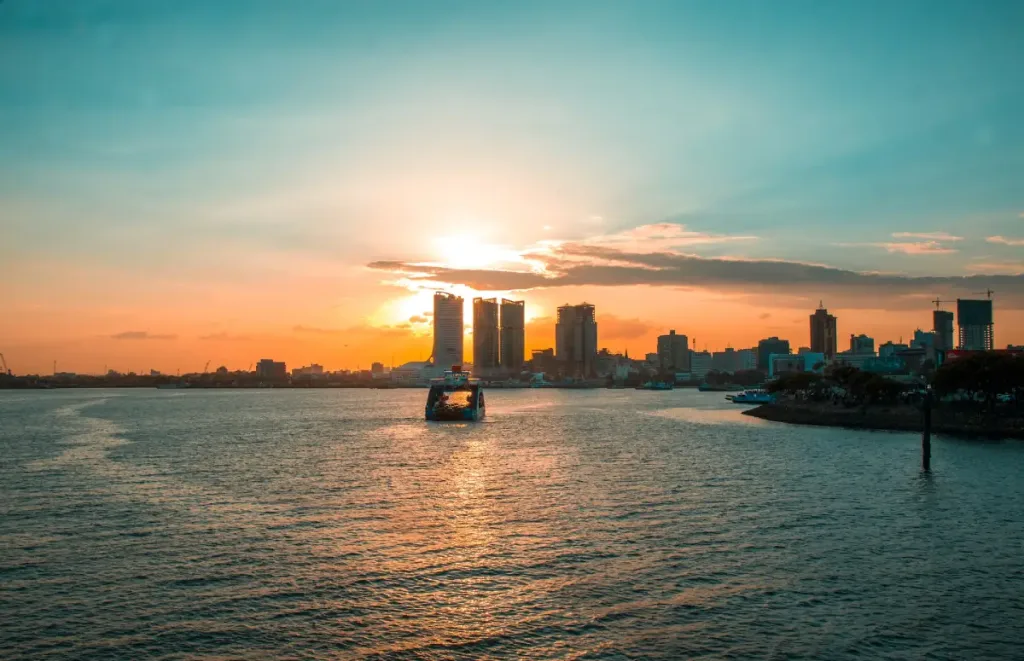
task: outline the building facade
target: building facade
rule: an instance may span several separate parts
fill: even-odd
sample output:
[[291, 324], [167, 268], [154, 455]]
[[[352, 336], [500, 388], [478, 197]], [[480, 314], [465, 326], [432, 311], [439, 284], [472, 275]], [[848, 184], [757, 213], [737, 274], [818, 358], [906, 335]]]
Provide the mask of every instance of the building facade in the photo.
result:
[[555, 355], [566, 375], [580, 377], [589, 377], [595, 375], [597, 353], [598, 349], [596, 313], [595, 306], [586, 303], [578, 305], [563, 305], [557, 310]]
[[855, 335], [851, 334], [850, 339], [850, 345], [849, 352], [856, 354], [875, 354], [875, 343], [874, 339], [863, 334], [859, 335]]
[[448, 368], [454, 365], [462, 365], [464, 361], [463, 328], [463, 299], [450, 293], [442, 292], [436, 292], [434, 296], [433, 339], [433, 348], [431, 357], [434, 363]]
[[478, 374], [493, 370], [499, 366], [499, 307], [496, 299], [474, 298], [473, 303], [473, 368]]
[[939, 351], [947, 351], [955, 348], [953, 327], [954, 325], [954, 316], [952, 312], [940, 310], [933, 311], [933, 331], [935, 334], [935, 349]]
[[992, 351], [994, 347], [993, 309], [991, 300], [979, 300], [957, 299], [958, 349], [966, 350]]
[[677, 335], [675, 330], [670, 330], [669, 334], [659, 336], [657, 342], [658, 366], [662, 371], [671, 372], [690, 372], [690, 353], [688, 345], [688, 337], [684, 335]]
[[285, 362], [277, 362], [272, 359], [261, 359], [256, 365], [256, 376], [260, 378], [269, 379], [283, 379], [287, 377], [287, 370]]
[[829, 360], [837, 354], [837, 322], [836, 317], [832, 315], [820, 304], [818, 309], [810, 317], [810, 330], [811, 352], [824, 354]]
[[773, 336], [759, 341], [757, 349], [757, 355], [756, 368], [767, 373], [769, 370], [769, 360], [771, 355], [776, 354], [778, 355], [791, 354], [790, 342]]
[[514, 301], [503, 298], [500, 305], [500, 343], [499, 360], [501, 367], [511, 371], [519, 371], [523, 368], [525, 357], [525, 301]]
[[711, 353], [706, 351], [691, 351], [690, 359], [691, 367], [690, 372], [693, 379], [703, 379], [713, 368], [713, 357]]

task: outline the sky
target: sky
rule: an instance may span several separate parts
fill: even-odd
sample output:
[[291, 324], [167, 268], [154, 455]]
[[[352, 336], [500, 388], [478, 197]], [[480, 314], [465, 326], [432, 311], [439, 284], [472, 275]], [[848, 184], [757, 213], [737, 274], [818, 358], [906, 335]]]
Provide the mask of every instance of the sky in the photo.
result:
[[337, 369], [420, 360], [429, 356], [431, 292], [440, 287], [463, 295], [472, 296], [504, 296], [527, 301], [527, 349], [553, 346], [555, 306], [586, 301], [597, 305], [600, 346], [637, 355], [654, 350], [657, 335], [674, 328], [702, 349], [743, 348], [773, 334], [808, 345], [808, 316], [821, 302], [838, 317], [838, 334], [868, 333], [879, 343], [929, 328], [935, 304], [993, 289], [997, 345], [1024, 343], [1024, 28], [1021, 2], [518, 2], [175, 2], [2, 0], [0, 9], [0, 350], [14, 372], [130, 370], [198, 371], [206, 364], [244, 370], [263, 357]]

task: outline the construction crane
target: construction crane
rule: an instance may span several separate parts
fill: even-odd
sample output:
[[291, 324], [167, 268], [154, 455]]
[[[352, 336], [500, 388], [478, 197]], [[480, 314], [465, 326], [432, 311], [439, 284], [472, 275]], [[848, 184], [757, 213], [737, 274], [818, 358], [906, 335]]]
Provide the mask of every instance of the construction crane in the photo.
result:
[[972, 294], [977, 295], [985, 294], [989, 300], [990, 298], [991, 300], [993, 294], [995, 293], [992, 289], [988, 289], [982, 292], [972, 292]]
[[935, 299], [930, 302], [933, 302], [936, 306], [936, 310], [941, 309], [941, 304], [946, 303], [952, 303], [956, 301], [945, 300], [941, 300], [938, 298]]
[[3, 374], [10, 376], [11, 375], [11, 371], [8, 367], [5, 359], [2, 353], [0, 353], [0, 365], [2, 365], [3, 370]]

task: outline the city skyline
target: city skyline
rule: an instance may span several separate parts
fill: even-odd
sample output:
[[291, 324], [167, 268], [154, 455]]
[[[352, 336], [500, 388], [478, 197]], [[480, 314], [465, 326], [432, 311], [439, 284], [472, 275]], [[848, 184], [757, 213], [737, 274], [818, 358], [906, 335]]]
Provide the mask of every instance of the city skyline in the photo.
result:
[[0, 350], [17, 373], [47, 373], [55, 360], [68, 371], [198, 369], [208, 361], [243, 369], [262, 356], [342, 368], [423, 360], [431, 354], [432, 293], [445, 288], [471, 305], [473, 298], [525, 300], [524, 353], [555, 346], [554, 311], [567, 300], [596, 304], [602, 347], [653, 352], [658, 336], [675, 327], [697, 348], [753, 347], [770, 335], [804, 345], [808, 310], [823, 298], [843, 328], [885, 341], [930, 326], [931, 299], [954, 301], [994, 289], [996, 346], [1024, 343], [1024, 140], [1020, 3], [780, 3], [519, 3], [509, 6], [418, 3], [317, 3], [314, 12], [262, 0], [238, 6], [183, 0], [169, 7], [121, 0], [68, 3], [0, 2], [0, 115], [9, 129], [0, 138], [0, 280], [3, 284]]

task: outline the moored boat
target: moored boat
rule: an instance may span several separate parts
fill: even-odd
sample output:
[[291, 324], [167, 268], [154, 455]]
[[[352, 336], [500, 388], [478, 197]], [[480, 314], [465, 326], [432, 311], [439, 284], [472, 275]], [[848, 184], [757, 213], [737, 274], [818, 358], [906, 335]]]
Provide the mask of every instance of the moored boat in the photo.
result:
[[749, 389], [735, 395], [727, 395], [726, 399], [738, 404], [758, 404], [771, 403], [775, 401], [775, 395], [762, 389]]
[[674, 384], [670, 382], [662, 381], [650, 381], [636, 387], [637, 390], [655, 390], [660, 391], [673, 390]]

